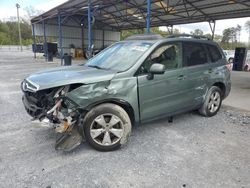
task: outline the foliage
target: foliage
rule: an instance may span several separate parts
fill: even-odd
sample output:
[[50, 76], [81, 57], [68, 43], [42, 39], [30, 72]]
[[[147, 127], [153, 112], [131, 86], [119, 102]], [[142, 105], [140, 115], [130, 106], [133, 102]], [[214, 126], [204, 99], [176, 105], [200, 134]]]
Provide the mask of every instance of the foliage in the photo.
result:
[[202, 36], [203, 35], [203, 31], [200, 29], [194, 29], [196, 30], [189, 32], [193, 35]]
[[249, 36], [248, 41], [248, 45], [250, 45], [250, 20], [249, 20], [247, 21], [246, 21], [245, 26], [247, 33], [248, 31]]
[[[16, 22], [1, 22], [0, 20], [0, 44], [3, 45], [15, 45], [19, 44], [19, 38], [18, 27], [18, 23]], [[20, 23], [21, 32], [22, 40], [23, 45], [28, 45], [32, 44], [32, 36], [31, 27], [29, 23], [23, 20]]]
[[[6, 22], [1, 22], [0, 20], [0, 45], [18, 45], [19, 43], [18, 23], [14, 20], [16, 20], [14, 16], [14, 19], [10, 21]], [[29, 45], [33, 43], [32, 38], [32, 34], [30, 22], [31, 18], [40, 14], [44, 12], [43, 11], [35, 9], [33, 6], [30, 6], [25, 8], [26, 12], [27, 12], [27, 16], [22, 17], [20, 23], [21, 32], [22, 40], [22, 44], [25, 45]]]
[[238, 27], [231, 27], [223, 30], [223, 34], [222, 41], [220, 42], [225, 43], [229, 43], [231, 41], [233, 43], [238, 41], [240, 34], [241, 30], [241, 26], [239, 25], [236, 26]]
[[223, 35], [220, 44], [221, 47], [226, 50], [232, 50], [236, 48], [237, 47], [247, 47], [247, 44], [245, 43], [239, 42], [240, 40], [240, 36], [242, 27], [239, 25], [236, 26], [238, 27], [231, 27], [223, 30]]
[[[239, 36], [240, 38], [241, 26], [238, 25], [237, 27], [228, 28], [223, 31], [223, 35], [214, 34], [214, 41], [218, 43], [221, 47], [222, 48], [226, 50], [233, 50], [237, 47], [246, 47], [248, 46], [244, 43], [242, 43], [238, 42]], [[142, 34], [146, 32], [146, 30], [144, 29], [135, 29], [133, 30], [125, 30], [121, 32], [121, 39], [123, 40], [128, 37], [135, 34]], [[190, 32], [191, 34], [196, 35], [203, 35], [211, 39], [212, 37], [213, 36], [209, 33], [205, 34], [204, 33], [201, 29], [195, 29], [194, 31]], [[151, 28], [151, 33], [160, 34], [163, 36], [165, 36], [169, 35], [169, 32], [163, 31], [156, 27], [155, 28]], [[175, 28], [173, 31], [174, 34], [181, 34], [179, 30]], [[250, 29], [250, 24], [249, 27]]]
[[28, 6], [23, 9], [25, 10], [27, 14], [28, 15], [23, 18], [24, 19], [28, 22], [34, 17], [39, 15], [43, 13], [45, 11], [35, 9], [33, 6]]
[[[146, 33], [146, 29], [135, 29], [131, 30], [123, 30], [121, 33], [121, 40], [123, 40], [132, 35], [138, 34], [142, 34]], [[171, 32], [164, 31], [159, 29], [159, 27], [154, 27], [150, 29], [150, 32], [155, 34], [159, 34], [163, 36], [164, 37], [171, 34], [169, 33]], [[180, 34], [179, 30], [175, 28], [173, 31], [174, 34]]]

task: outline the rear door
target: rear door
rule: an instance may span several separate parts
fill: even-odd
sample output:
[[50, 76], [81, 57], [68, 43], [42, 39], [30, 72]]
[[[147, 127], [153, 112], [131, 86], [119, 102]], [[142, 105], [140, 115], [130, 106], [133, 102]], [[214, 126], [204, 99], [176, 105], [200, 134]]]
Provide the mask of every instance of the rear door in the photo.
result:
[[209, 71], [210, 67], [208, 57], [208, 53], [206, 48], [202, 43], [196, 42], [183, 42], [183, 74], [185, 78], [187, 86], [186, 91], [186, 97], [189, 99], [190, 103], [190, 108], [196, 107], [196, 106], [200, 105], [203, 101], [203, 97], [207, 91], [207, 87], [209, 78]]
[[210, 71], [209, 71], [212, 76], [212, 77], [217, 75], [224, 69], [227, 62], [226, 61], [223, 56], [219, 50], [217, 46], [208, 44], [209, 45], [206, 45], [210, 56], [210, 60], [211, 62], [210, 67]]

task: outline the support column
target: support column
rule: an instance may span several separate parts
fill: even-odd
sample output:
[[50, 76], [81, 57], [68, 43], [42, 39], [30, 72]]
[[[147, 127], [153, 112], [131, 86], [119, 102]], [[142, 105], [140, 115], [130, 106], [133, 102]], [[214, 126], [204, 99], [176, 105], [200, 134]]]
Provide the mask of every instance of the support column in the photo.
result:
[[101, 42], [103, 42], [102, 46], [103, 50], [105, 46], [105, 31], [104, 29], [102, 35], [103, 33], [103, 41]]
[[35, 31], [35, 27], [34, 29], [35, 25], [33, 24], [32, 23], [32, 28], [33, 42], [33, 47], [34, 57], [36, 60], [36, 40]]
[[[84, 23], [81, 23], [81, 33], [82, 47], [82, 51], [84, 54], [85, 49], [84, 48]], [[83, 22], [84, 22], [84, 21], [83, 20]]]
[[[209, 21], [209, 25], [212, 33], [212, 40], [214, 40], [215, 29], [216, 25], [216, 21], [215, 20], [213, 21]], [[213, 24], [213, 25], [212, 26], [212, 24]]]
[[170, 25], [166, 26], [168, 30], [169, 34], [173, 35], [173, 25], [169, 26]]
[[58, 16], [58, 37], [59, 45], [60, 53], [61, 65], [63, 65], [63, 55], [62, 40], [62, 35], [61, 20], [61, 15], [59, 11]]
[[150, 24], [151, 10], [151, 0], [147, 0], [147, 17], [146, 30], [149, 35], [150, 32]]
[[48, 61], [48, 52], [47, 43], [46, 32], [45, 28], [46, 30], [45, 25], [45, 20], [44, 19], [42, 23], [43, 25], [44, 42], [44, 50], [45, 60]]
[[88, 0], [88, 51], [90, 52], [92, 44], [92, 28], [91, 19], [92, 15], [91, 8], [91, 0]]

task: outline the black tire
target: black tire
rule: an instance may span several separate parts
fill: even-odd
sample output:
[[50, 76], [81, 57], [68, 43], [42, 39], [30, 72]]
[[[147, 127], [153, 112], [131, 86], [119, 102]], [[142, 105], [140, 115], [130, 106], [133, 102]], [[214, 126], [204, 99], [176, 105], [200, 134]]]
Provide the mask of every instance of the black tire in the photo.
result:
[[[219, 110], [221, 106], [222, 100], [222, 92], [220, 88], [216, 86], [212, 86], [208, 91], [206, 96], [205, 99], [205, 100], [202, 106], [199, 110], [199, 113], [204, 116], [208, 117], [212, 117], [212, 116], [216, 115]], [[214, 102], [217, 103], [216, 109], [214, 104], [214, 108], [215, 108], [214, 110], [210, 110], [212, 109], [211, 104], [213, 102], [211, 98], [213, 98], [213, 95], [214, 97], [216, 92], [219, 96], [219, 99]]]
[[[111, 151], [119, 149], [122, 145], [126, 143], [131, 132], [131, 122], [129, 117], [125, 110], [121, 107], [117, 105], [109, 103], [105, 103], [97, 106], [90, 110], [86, 115], [83, 122], [84, 130], [84, 132], [86, 140], [89, 144], [91, 146], [95, 149], [101, 151]], [[101, 117], [103, 118], [106, 124], [107, 129], [103, 128], [103, 122], [99, 125], [97, 120], [100, 116]], [[122, 130], [119, 134], [120, 138], [115, 135], [112, 131], [114, 126], [119, 126], [117, 127], [119, 128], [114, 130]], [[109, 140], [115, 143], [110, 143], [110, 146], [106, 143], [104, 143], [104, 138], [108, 131]], [[93, 131], [97, 131], [99, 129], [103, 129], [101, 134], [95, 138], [92, 138], [97, 135], [97, 134], [93, 136]], [[114, 116], [118, 123], [111, 127], [111, 120]], [[98, 128], [92, 128], [95, 126], [99, 126]], [[108, 119], [109, 117], [110, 115], [110, 119]], [[106, 144], [108, 145], [103, 145]]]

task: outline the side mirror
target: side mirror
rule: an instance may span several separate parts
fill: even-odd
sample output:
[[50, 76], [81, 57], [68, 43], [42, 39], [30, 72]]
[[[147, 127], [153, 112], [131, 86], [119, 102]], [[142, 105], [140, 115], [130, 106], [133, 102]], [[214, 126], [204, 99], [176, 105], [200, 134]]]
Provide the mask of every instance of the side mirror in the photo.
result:
[[160, 64], [158, 63], [154, 63], [150, 68], [149, 73], [147, 78], [150, 80], [152, 80], [154, 78], [154, 74], [164, 74], [165, 70], [165, 65]]

